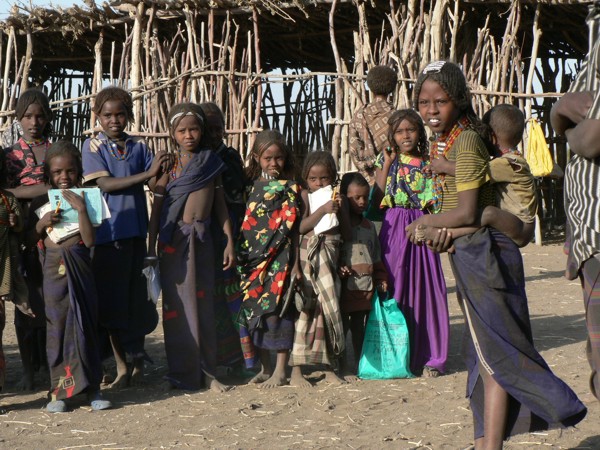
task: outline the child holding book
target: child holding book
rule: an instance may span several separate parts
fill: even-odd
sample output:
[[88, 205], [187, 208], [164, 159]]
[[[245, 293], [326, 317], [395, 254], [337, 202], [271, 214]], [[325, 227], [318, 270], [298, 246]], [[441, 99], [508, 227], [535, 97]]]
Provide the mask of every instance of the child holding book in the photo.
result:
[[32, 229], [29, 236], [30, 240], [39, 241], [38, 248], [42, 256], [44, 273], [43, 288], [47, 321], [47, 351], [51, 380], [50, 400], [46, 408], [48, 412], [64, 412], [68, 410], [65, 400], [81, 393], [87, 393], [92, 410], [103, 410], [112, 407], [111, 402], [103, 398], [100, 392], [102, 372], [97, 331], [98, 319], [97, 306], [98, 300], [90, 257], [90, 248], [94, 245], [95, 232], [88, 214], [85, 198], [68, 189], [81, 185], [82, 169], [79, 150], [69, 141], [63, 140], [54, 144], [47, 154], [44, 169], [44, 177], [54, 189], [61, 189], [63, 198], [77, 212], [79, 232], [59, 242], [54, 242], [49, 234], [52, 228], [61, 221], [61, 208], [50, 210], [38, 218], [34, 212], [48, 202], [48, 195], [44, 194], [32, 202], [30, 214]]

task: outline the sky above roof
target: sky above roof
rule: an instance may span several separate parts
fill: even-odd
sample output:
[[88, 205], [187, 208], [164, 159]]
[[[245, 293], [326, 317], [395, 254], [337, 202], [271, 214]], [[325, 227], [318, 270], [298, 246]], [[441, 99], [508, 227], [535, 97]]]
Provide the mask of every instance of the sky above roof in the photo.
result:
[[[80, 6], [83, 2], [80, 0], [24, 0], [20, 1], [16, 0], [0, 0], [0, 20], [5, 20], [8, 16], [11, 8], [14, 4], [21, 5], [46, 6], [70, 6], [74, 4], [79, 4]], [[98, 3], [102, 3], [100, 0]]]

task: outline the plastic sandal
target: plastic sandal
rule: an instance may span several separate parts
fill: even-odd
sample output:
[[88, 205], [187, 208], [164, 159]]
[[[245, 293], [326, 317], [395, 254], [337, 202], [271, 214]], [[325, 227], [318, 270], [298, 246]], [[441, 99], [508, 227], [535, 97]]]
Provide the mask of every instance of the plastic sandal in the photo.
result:
[[113, 407], [112, 403], [108, 400], [104, 399], [100, 392], [96, 392], [87, 396], [90, 403], [91, 407], [93, 411], [99, 411], [109, 409]]
[[46, 409], [48, 412], [55, 413], [62, 413], [67, 411], [67, 406], [64, 400], [57, 400], [56, 401], [52, 401], [47, 404]]

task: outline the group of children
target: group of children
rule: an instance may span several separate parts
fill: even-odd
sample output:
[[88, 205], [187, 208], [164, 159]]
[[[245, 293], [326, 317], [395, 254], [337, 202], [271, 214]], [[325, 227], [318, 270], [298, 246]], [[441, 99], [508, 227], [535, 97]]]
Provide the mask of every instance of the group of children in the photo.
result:
[[[156, 307], [148, 299], [142, 268], [152, 266], [160, 272], [168, 384], [175, 388], [229, 390], [219, 379], [217, 366], [260, 363], [260, 370], [250, 381], [268, 389], [287, 384], [286, 366], [291, 366], [290, 385], [309, 386], [301, 367], [320, 364], [331, 383], [344, 383], [353, 375], [346, 358], [346, 335], [351, 330], [355, 360], [359, 360], [374, 292], [394, 298], [408, 321], [412, 373], [425, 376], [444, 374], [448, 353], [449, 331], [446, 289], [438, 252], [449, 250], [467, 325], [468, 387], [478, 445], [491, 448], [511, 433], [579, 422], [587, 411], [568, 386], [554, 376], [532, 344], [519, 246], [529, 242], [536, 208], [531, 175], [518, 149], [525, 121], [519, 109], [505, 104], [494, 108], [481, 121], [475, 116], [464, 76], [457, 65], [442, 60], [425, 67], [414, 88], [415, 108], [389, 112], [383, 135], [389, 144], [383, 151], [362, 159], [370, 161], [368, 179], [359, 173], [345, 173], [340, 181], [332, 154], [322, 151], [308, 153], [300, 172], [282, 134], [269, 129], [256, 135], [245, 170], [237, 153], [223, 144], [224, 116], [215, 104], [176, 104], [168, 114], [169, 131], [177, 150], [152, 153], [143, 141], [125, 133], [132, 116], [132, 97], [121, 88], [107, 87], [97, 94], [93, 108], [103, 131], [84, 142], [81, 153], [70, 141], [48, 142], [51, 114], [47, 98], [39, 91], [24, 91], [16, 108], [23, 135], [5, 154], [7, 159], [0, 209], [0, 232], [3, 300], [13, 300], [20, 309], [15, 320], [27, 386], [31, 389], [35, 368], [48, 364], [51, 382], [49, 412], [67, 411], [66, 399], [86, 392], [95, 411], [112, 407], [100, 394], [101, 383], [116, 387], [141, 381], [145, 359], [144, 340], [159, 322]], [[58, 243], [50, 231], [61, 222], [61, 207], [38, 213], [48, 201], [47, 188], [61, 189], [65, 200], [78, 214], [78, 233]], [[68, 190], [81, 185], [100, 187], [111, 216], [96, 227], [91, 224], [84, 197]], [[381, 230], [364, 215], [371, 205], [384, 212]], [[375, 69], [384, 87], [396, 81], [393, 70]], [[103, 373], [102, 360], [113, 354], [117, 374]], [[144, 188], [146, 182], [154, 195], [149, 223]], [[435, 135], [430, 149], [424, 125]], [[4, 308], [0, 300], [0, 323], [4, 324]], [[538, 396], [540, 388], [553, 394]], [[0, 356], [0, 378], [5, 370]]]

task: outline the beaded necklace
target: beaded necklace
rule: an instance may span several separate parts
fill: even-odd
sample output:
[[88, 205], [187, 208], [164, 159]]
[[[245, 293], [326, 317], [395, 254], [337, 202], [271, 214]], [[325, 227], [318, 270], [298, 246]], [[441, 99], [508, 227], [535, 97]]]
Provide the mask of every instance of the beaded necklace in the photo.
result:
[[[43, 166], [45, 160], [45, 156], [49, 147], [50, 147], [50, 143], [47, 139], [35, 140], [27, 140], [23, 137], [20, 137], [18, 142], [21, 147], [21, 150], [25, 151], [29, 150], [31, 153], [36, 166]], [[33, 147], [41, 146], [41, 144], [45, 146], [44, 154], [44, 158], [42, 161], [38, 161], [33, 151]]]
[[180, 166], [182, 171], [184, 167], [182, 160], [184, 156], [188, 161], [192, 158], [194, 154], [190, 153], [182, 153], [179, 149], [176, 154], [176, 156], [173, 168], [170, 173], [171, 179], [174, 179], [173, 180], [177, 178], [177, 171]]
[[111, 154], [114, 158], [118, 160], [122, 160], [126, 159], [127, 155], [127, 148], [126, 141], [124, 141], [124, 147], [120, 147], [118, 144], [119, 141], [107, 137], [109, 150]]
[[[448, 133], [440, 135], [432, 142], [430, 154], [430, 160], [432, 161], [441, 155], [445, 157], [448, 155], [457, 137], [471, 124], [467, 117], [463, 117], [457, 121]], [[433, 209], [436, 213], [441, 209], [442, 203], [443, 193], [445, 186], [445, 174], [435, 174], [433, 177], [433, 182], [434, 200]]]

